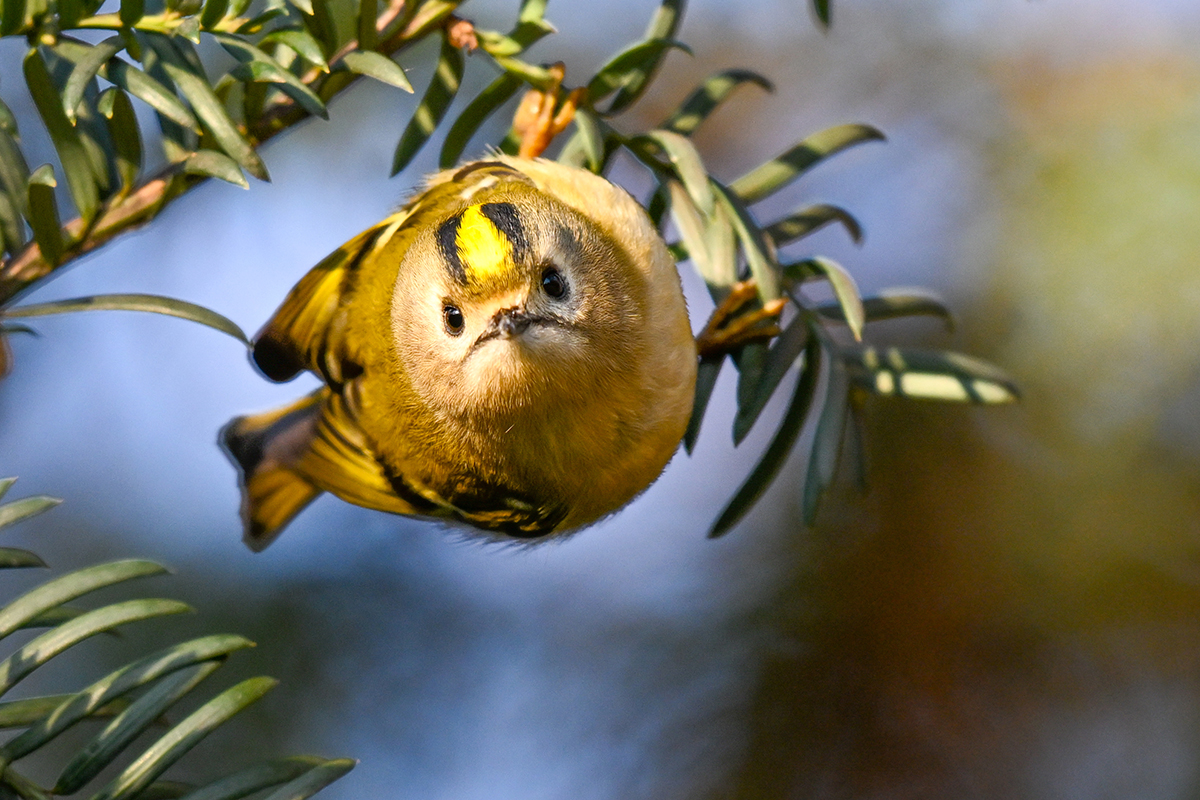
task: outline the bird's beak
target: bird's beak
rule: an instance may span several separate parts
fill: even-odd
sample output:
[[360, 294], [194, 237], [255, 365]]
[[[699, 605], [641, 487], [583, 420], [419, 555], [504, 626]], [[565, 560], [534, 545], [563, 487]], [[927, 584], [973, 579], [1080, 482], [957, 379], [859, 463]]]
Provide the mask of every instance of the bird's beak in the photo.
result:
[[490, 319], [485, 335], [488, 339], [493, 337], [509, 339], [519, 335], [527, 329], [533, 320], [530, 315], [521, 308], [512, 307], [497, 311]]

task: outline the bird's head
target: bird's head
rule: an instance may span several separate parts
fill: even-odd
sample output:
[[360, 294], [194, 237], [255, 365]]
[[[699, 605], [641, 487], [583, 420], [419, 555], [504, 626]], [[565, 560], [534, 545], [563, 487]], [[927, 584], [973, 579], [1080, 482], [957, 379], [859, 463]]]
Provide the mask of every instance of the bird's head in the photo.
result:
[[602, 228], [576, 210], [526, 184], [508, 185], [494, 191], [480, 193], [421, 231], [403, 258], [393, 299], [392, 316], [397, 354], [414, 388], [429, 406], [453, 414], [498, 413], [535, 408], [540, 401], [569, 402], [572, 397], [591, 396], [633, 374], [647, 314], [645, 290], [629, 257]]

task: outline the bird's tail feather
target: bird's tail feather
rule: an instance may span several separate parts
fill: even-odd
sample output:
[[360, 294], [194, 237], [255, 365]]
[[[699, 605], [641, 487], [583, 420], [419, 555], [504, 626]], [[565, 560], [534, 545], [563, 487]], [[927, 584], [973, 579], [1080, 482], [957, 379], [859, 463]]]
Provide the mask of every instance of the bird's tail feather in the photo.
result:
[[221, 430], [219, 440], [224, 450], [239, 469], [242, 496], [241, 513], [246, 544], [254, 551], [260, 551], [272, 542], [287, 523], [323, 492], [298, 469], [300, 460], [309, 450], [315, 438], [323, 401], [329, 389], [321, 389], [283, 408], [260, 414], [236, 417]]

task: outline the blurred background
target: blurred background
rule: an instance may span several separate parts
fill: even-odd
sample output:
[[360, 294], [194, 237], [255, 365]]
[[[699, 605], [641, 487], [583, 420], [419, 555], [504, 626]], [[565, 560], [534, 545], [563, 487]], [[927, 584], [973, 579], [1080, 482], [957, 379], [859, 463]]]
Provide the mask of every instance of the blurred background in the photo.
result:
[[[0, 385], [0, 472], [22, 478], [12, 496], [48, 492], [67, 502], [17, 530], [14, 539], [62, 569], [120, 555], [156, 558], [178, 571], [147, 590], [194, 602], [193, 633], [239, 631], [260, 643], [227, 671], [283, 678], [272, 696], [204, 744], [180, 775], [210, 776], [248, 760], [293, 752], [356, 756], [363, 763], [322, 797], [471, 798], [1182, 798], [1200, 793], [1200, 54], [1200, 6], [1189, 0], [909, 0], [834, 0], [834, 28], [822, 34], [800, 0], [692, 1], [680, 34], [696, 55], [675, 54], [629, 124], [653, 125], [711, 71], [739, 65], [774, 79], [774, 95], [743, 87], [695, 138], [713, 173], [728, 181], [810, 133], [840, 122], [870, 122], [890, 138], [840, 155], [798, 182], [763, 218], [812, 201], [842, 204], [865, 224], [861, 249], [833, 228], [799, 242], [797, 254], [827, 254], [851, 268], [864, 292], [914, 283], [940, 291], [959, 318], [954, 334], [932, 321], [878, 323], [870, 341], [957, 349], [1002, 365], [1025, 391], [1021, 405], [986, 409], [873, 400], [866, 411], [867, 490], [845, 469], [812, 529], [799, 522], [804, 443], [754, 512], [722, 540], [704, 534], [766, 445], [780, 408], [736, 451], [731, 442], [733, 370], [724, 373], [694, 456], [679, 454], [660, 481], [623, 513], [567, 541], [524, 550], [475, 545], [430, 526], [321, 498], [263, 555], [241, 545], [234, 472], [214, 443], [228, 417], [290, 401], [314, 382], [268, 385], [229, 338], [178, 320], [115, 312], [36, 320], [43, 338], [14, 337], [16, 371]], [[207, 305], [255, 331], [309, 266], [397, 205], [436, 160], [434, 146], [396, 180], [386, 178], [394, 144], [417, 99], [365, 83], [336, 104], [331, 123], [311, 122], [265, 149], [273, 181], [244, 191], [214, 181], [171, 206], [155, 224], [94, 254], [28, 299], [44, 300], [104, 292], [159, 292]], [[655, 3], [611, 0], [605, 3], [551, 3], [548, 16], [562, 31], [538, 44], [531, 58], [566, 61], [568, 83], [580, 81], [645, 27]], [[77, 664], [128, 660], [131, 641], [166, 643], [151, 623], [122, 642], [99, 641]], [[516, 1], [474, 0], [463, 12], [485, 27], [508, 29]], [[29, 112], [12, 52], [3, 52], [5, 98], [20, 117]], [[697, 328], [712, 307], [686, 266], [684, 278]], [[412, 52], [414, 86], [426, 84], [432, 52]], [[479, 62], [469, 62], [465, 96], [492, 77]], [[640, 177], [632, 166], [615, 174], [636, 190]]]

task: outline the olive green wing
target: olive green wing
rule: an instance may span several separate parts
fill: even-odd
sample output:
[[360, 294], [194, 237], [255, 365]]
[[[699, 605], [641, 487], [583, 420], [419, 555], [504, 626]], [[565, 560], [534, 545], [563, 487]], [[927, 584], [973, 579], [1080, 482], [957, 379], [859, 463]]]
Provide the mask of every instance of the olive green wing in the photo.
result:
[[245, 542], [256, 552], [265, 548], [300, 511], [326, 490], [353, 504], [397, 514], [420, 514], [426, 509], [404, 501], [397, 495], [382, 465], [374, 458], [347, 399], [325, 386], [298, 401], [274, 411], [234, 418], [221, 432], [220, 443], [239, 470]]
[[402, 475], [391, 475], [373, 454], [354, 412], [357, 382], [351, 381], [343, 394], [324, 387], [287, 406], [268, 412], [234, 418], [221, 432], [220, 443], [239, 471], [245, 543], [256, 552], [266, 548], [295, 516], [325, 491], [356, 505], [396, 514], [453, 520], [487, 531], [519, 539], [536, 539], [554, 533], [565, 516], [565, 508], [548, 508], [505, 487], [468, 482], [449, 501], [428, 488], [414, 485]]
[[396, 514], [455, 520], [483, 529], [522, 539], [537, 538], [552, 533], [565, 516], [565, 509], [540, 506], [531, 499], [520, 496], [507, 487], [471, 485], [451, 498], [444, 498], [430, 488], [417, 486], [402, 475], [390, 473], [374, 456], [367, 437], [360, 427], [356, 410], [359, 396], [359, 381], [350, 381], [341, 393], [323, 389], [319, 391], [319, 410], [312, 422], [309, 437], [303, 447], [295, 450], [289, 465], [295, 473], [320, 491], [327, 491], [352, 504]]
[[[420, 510], [398, 496], [383, 466], [374, 456], [365, 435], [359, 425], [351, 404], [341, 393], [330, 393], [325, 396], [312, 440], [306, 450], [297, 461], [297, 468], [312, 483], [352, 504], [397, 514], [415, 514]], [[355, 395], [351, 385], [347, 394]]]
[[353, 349], [345, 338], [344, 301], [354, 273], [390, 230], [394, 232], [409, 214], [403, 210], [348, 241], [310, 270], [289, 293], [279, 308], [255, 337], [252, 359], [263, 374], [273, 381], [281, 382], [293, 379], [300, 371], [309, 370], [323, 377], [332, 385], [340, 385], [355, 374]]

